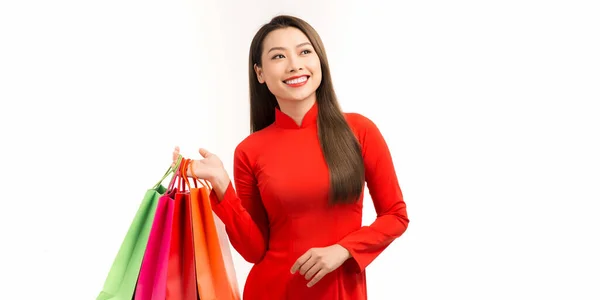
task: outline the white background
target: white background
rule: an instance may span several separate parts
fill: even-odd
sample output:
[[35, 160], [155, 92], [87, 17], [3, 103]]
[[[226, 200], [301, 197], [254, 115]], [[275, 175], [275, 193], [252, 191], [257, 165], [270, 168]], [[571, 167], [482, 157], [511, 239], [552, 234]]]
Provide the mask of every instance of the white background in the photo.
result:
[[[600, 11], [593, 1], [323, 1], [193, 1], [187, 0], [25, 1], [7, 0], [0, 3], [0, 67], [2, 199], [0, 209], [0, 299], [95, 299], [146, 189], [157, 181], [169, 165], [172, 147], [180, 145], [185, 156], [198, 158], [197, 149], [203, 146], [221, 157], [231, 175], [233, 148], [249, 133], [247, 58], [250, 41], [258, 28], [280, 12], [302, 17], [314, 26], [325, 42], [337, 94], [344, 110], [362, 113], [380, 126], [392, 152], [411, 221], [408, 231], [367, 268], [369, 299], [600, 299], [599, 219], [600, 185], [599, 133], [600, 67]], [[251, 266], [235, 254], [240, 290]], [[375, 219], [372, 205], [365, 206], [365, 224]]]

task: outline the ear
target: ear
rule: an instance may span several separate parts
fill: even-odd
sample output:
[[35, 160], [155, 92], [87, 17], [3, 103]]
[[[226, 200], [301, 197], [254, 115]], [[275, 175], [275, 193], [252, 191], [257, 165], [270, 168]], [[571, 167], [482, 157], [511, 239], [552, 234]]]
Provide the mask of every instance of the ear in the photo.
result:
[[265, 82], [263, 74], [262, 68], [260, 67], [256, 64], [254, 64], [254, 69], [258, 79], [259, 83], [264, 84], [262, 83], [266, 83]]

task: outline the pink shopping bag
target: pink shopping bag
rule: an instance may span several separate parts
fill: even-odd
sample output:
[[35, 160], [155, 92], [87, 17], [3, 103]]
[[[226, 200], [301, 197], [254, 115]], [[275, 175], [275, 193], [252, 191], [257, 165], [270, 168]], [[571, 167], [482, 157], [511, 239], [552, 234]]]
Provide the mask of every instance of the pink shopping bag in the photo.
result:
[[134, 300], [164, 300], [166, 296], [166, 288], [169, 252], [171, 244], [171, 231], [173, 219], [174, 205], [174, 197], [178, 191], [174, 184], [179, 175], [178, 171], [173, 177], [166, 193], [162, 196], [159, 199], [148, 242], [142, 263], [138, 280], [135, 291]]

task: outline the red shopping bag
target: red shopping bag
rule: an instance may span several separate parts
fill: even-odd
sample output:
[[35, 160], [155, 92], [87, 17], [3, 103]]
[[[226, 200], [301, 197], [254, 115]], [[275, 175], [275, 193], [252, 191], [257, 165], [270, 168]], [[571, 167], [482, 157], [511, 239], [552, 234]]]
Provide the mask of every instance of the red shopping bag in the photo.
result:
[[[175, 195], [173, 203], [173, 220], [171, 232], [171, 239], [166, 285], [166, 300], [197, 300], [198, 296], [196, 281], [193, 240], [191, 219], [190, 194], [189, 189], [190, 185], [186, 175], [182, 175], [179, 179], [179, 188]], [[187, 166], [190, 160], [184, 159], [181, 164], [180, 170], [180, 174], [187, 174]]]

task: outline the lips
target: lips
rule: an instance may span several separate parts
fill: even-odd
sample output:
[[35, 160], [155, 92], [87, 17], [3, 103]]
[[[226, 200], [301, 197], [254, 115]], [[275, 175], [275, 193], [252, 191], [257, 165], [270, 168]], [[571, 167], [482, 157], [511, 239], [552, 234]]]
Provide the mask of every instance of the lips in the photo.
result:
[[291, 77], [285, 80], [284, 81], [285, 84], [292, 87], [296, 87], [304, 85], [308, 80], [310, 76], [306, 75], [300, 75], [302, 76], [297, 76]]

